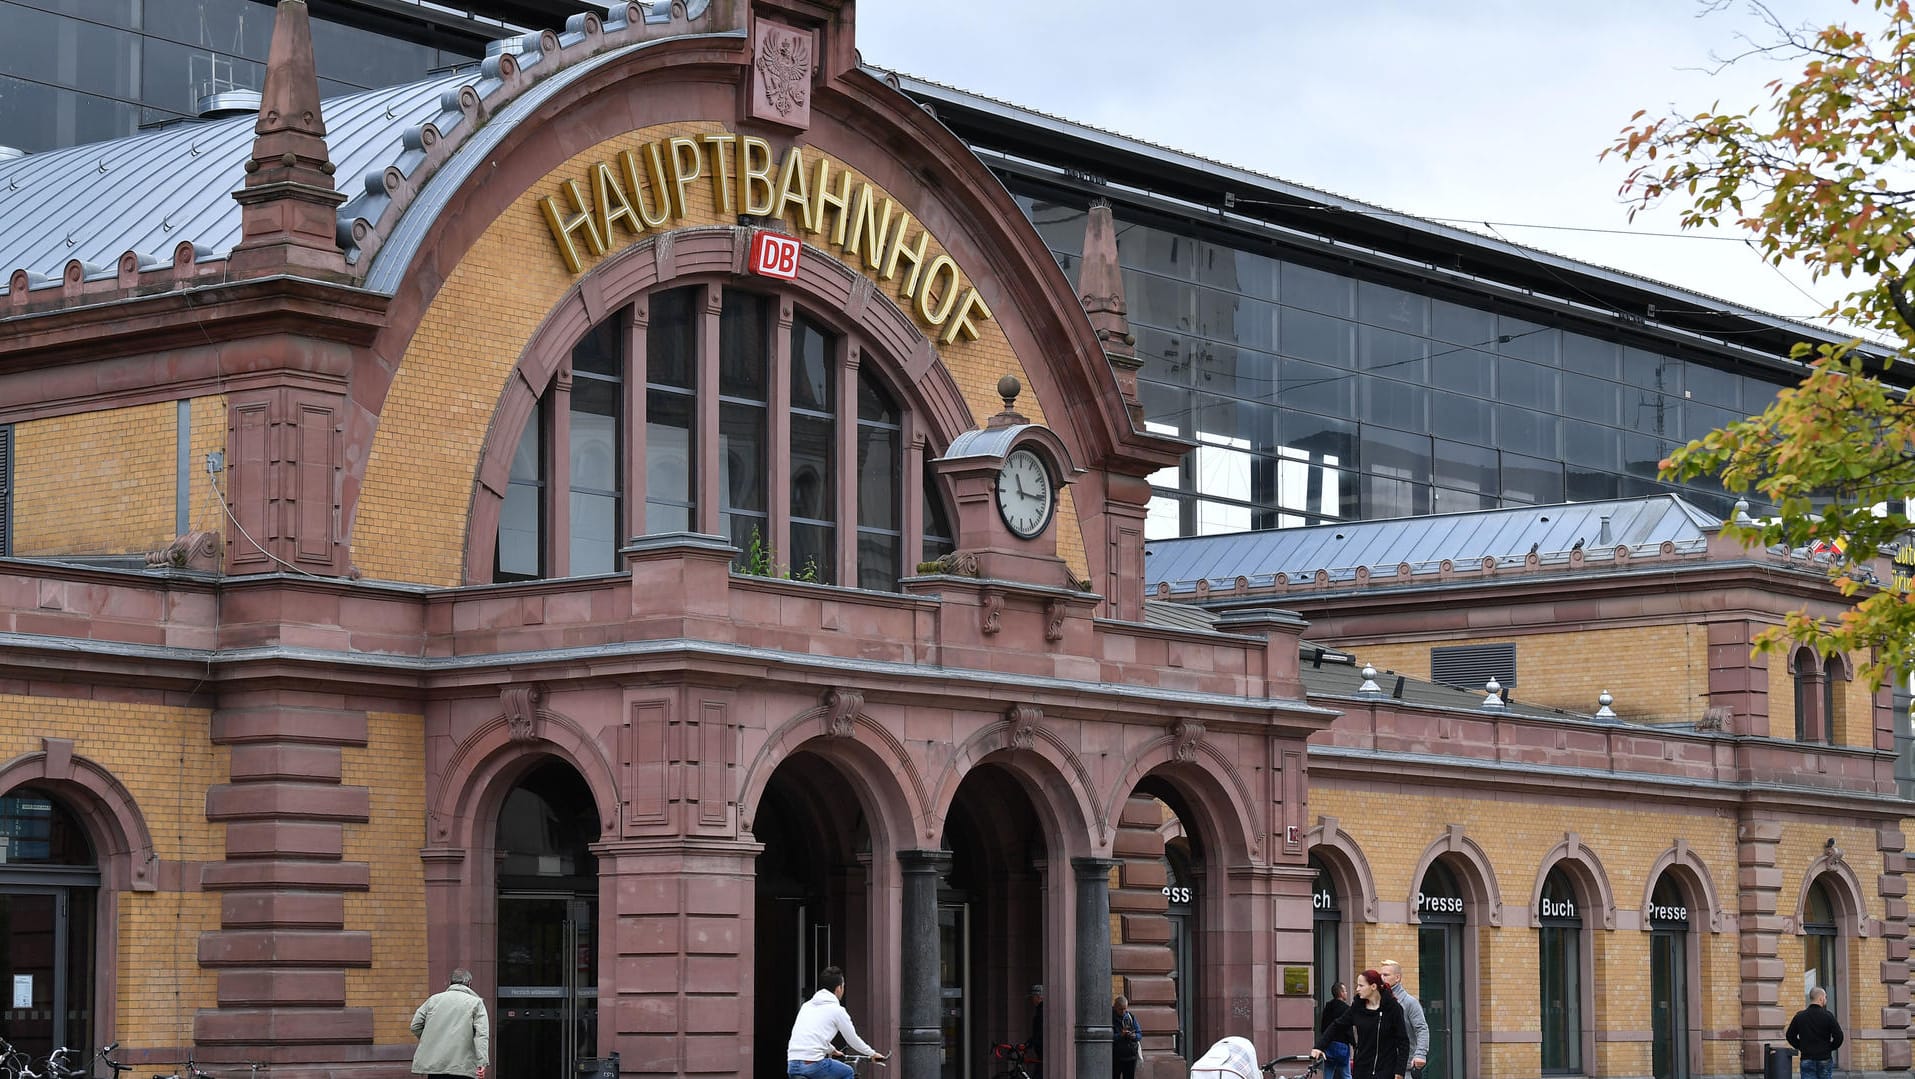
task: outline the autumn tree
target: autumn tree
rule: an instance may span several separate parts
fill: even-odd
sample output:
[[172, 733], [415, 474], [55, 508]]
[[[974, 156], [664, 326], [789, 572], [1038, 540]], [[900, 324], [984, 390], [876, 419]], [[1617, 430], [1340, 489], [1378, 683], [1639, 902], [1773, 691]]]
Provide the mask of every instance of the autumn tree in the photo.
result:
[[1759, 6], [1770, 36], [1730, 63], [1781, 60], [1800, 75], [1768, 83], [1769, 99], [1745, 110], [1651, 117], [1639, 111], [1609, 150], [1633, 166], [1622, 188], [1632, 212], [1664, 202], [1679, 205], [1683, 227], [1725, 226], [1745, 229], [1768, 261], [1804, 265], [1814, 277], [1839, 280], [1848, 291], [1825, 312], [1861, 329], [1870, 340], [1794, 349], [1810, 371], [1797, 387], [1784, 389], [1764, 412], [1693, 441], [1662, 463], [1665, 479], [1717, 475], [1732, 492], [1755, 492], [1779, 512], [1757, 522], [1725, 527], [1747, 543], [1838, 551], [1829, 568], [1845, 594], [1860, 599], [1833, 624], [1798, 613], [1758, 641], [1768, 651], [1804, 641], [1822, 652], [1870, 656], [1866, 669], [1874, 684], [1915, 664], [1915, 600], [1865, 572], [1871, 562], [1902, 542], [1910, 527], [1905, 500], [1915, 495], [1915, 408], [1901, 388], [1915, 354], [1915, 22], [1907, 0], [1857, 0], [1856, 24], [1797, 30]]

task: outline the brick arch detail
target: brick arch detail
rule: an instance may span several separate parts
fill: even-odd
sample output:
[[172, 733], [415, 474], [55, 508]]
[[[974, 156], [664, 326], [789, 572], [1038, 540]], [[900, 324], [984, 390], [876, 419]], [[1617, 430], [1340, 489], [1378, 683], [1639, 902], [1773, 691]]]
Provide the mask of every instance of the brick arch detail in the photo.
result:
[[849, 734], [837, 737], [826, 730], [833, 710], [828, 705], [814, 706], [786, 720], [767, 739], [744, 772], [736, 795], [741, 827], [750, 830], [766, 790], [779, 765], [799, 751], [814, 752], [848, 773], [868, 797], [867, 810], [889, 840], [901, 850], [938, 837], [931, 828], [926, 788], [921, 773], [901, 741], [884, 724], [870, 717], [861, 707], [851, 718]]
[[914, 416], [924, 421], [932, 447], [940, 448], [977, 423], [957, 384], [915, 322], [881, 289], [869, 287], [867, 278], [822, 249], [806, 243], [797, 278], [788, 282], [742, 276], [742, 239], [751, 230], [728, 226], [692, 226], [644, 239], [609, 256], [581, 277], [554, 307], [524, 346], [513, 372], [502, 389], [479, 458], [468, 509], [463, 573], [467, 584], [490, 581], [499, 516], [517, 443], [545, 388], [579, 339], [596, 324], [657, 288], [743, 280], [798, 303], [838, 332], [855, 332], [875, 351], [876, 371]]
[[1541, 926], [1540, 905], [1543, 888], [1551, 871], [1560, 865], [1568, 867], [1570, 877], [1585, 889], [1593, 891], [1600, 910], [1603, 929], [1614, 930], [1616, 922], [1616, 911], [1613, 892], [1606, 871], [1594, 850], [1588, 846], [1577, 832], [1566, 832], [1563, 841], [1549, 851], [1540, 862], [1531, 895], [1529, 926]]
[[[1110, 820], [1098, 803], [1095, 785], [1085, 765], [1059, 735], [1041, 720], [1031, 729], [1028, 748], [1016, 745], [1013, 722], [1006, 719], [980, 729], [956, 747], [933, 787], [925, 822], [925, 837], [935, 844], [942, 831], [963, 779], [988, 758], [1012, 772], [1025, 786], [1041, 810], [1055, 820], [1066, 849], [1058, 853], [1063, 857], [1081, 857], [1107, 851], [1115, 835]], [[1055, 797], [1053, 791], [1060, 785], [1069, 797]]]
[[1118, 820], [1125, 800], [1146, 777], [1157, 776], [1191, 798], [1206, 834], [1201, 835], [1214, 860], [1221, 858], [1225, 864], [1253, 861], [1261, 857], [1268, 838], [1259, 827], [1255, 811], [1256, 802], [1230, 756], [1210, 741], [1200, 738], [1193, 746], [1195, 760], [1178, 758], [1176, 736], [1168, 734], [1139, 746], [1127, 761], [1105, 800], [1104, 820]]
[[1469, 901], [1483, 911], [1482, 923], [1492, 927], [1500, 927], [1503, 922], [1500, 892], [1492, 862], [1480, 844], [1466, 834], [1463, 825], [1450, 824], [1442, 834], [1427, 847], [1413, 868], [1406, 898], [1407, 921], [1411, 924], [1421, 924], [1415, 897], [1430, 866], [1438, 859], [1448, 855], [1464, 869], [1458, 876], [1469, 895]]
[[23, 754], [0, 767], [0, 794], [32, 782], [63, 798], [82, 820], [95, 844], [102, 890], [154, 891], [157, 887], [157, 856], [148, 826], [133, 796], [107, 768], [85, 757], [45, 751]]
[[1715, 934], [1733, 930], [1730, 917], [1721, 907], [1713, 877], [1707, 866], [1684, 840], [1678, 840], [1652, 863], [1646, 876], [1640, 908], [1642, 929], [1646, 932], [1650, 929], [1649, 911], [1655, 886], [1664, 872], [1673, 868], [1692, 902], [1698, 898], [1709, 913], [1709, 931]]
[[1336, 879], [1345, 895], [1358, 900], [1364, 922], [1374, 924], [1379, 921], [1378, 898], [1373, 874], [1366, 857], [1354, 837], [1342, 829], [1339, 818], [1325, 815], [1306, 835], [1308, 853], [1317, 854]]
[[1809, 890], [1816, 881], [1824, 877], [1831, 878], [1835, 885], [1830, 890], [1847, 924], [1839, 928], [1851, 931], [1859, 938], [1869, 938], [1872, 929], [1879, 932], [1879, 928], [1869, 916], [1861, 882], [1838, 849], [1826, 851], [1806, 867], [1798, 890], [1793, 914], [1784, 919], [1784, 931], [1799, 936], [1805, 934], [1805, 911]]
[[485, 811], [504, 795], [496, 781], [516, 765], [538, 756], [553, 756], [572, 766], [586, 782], [599, 809], [601, 839], [615, 835], [621, 818], [616, 771], [598, 743], [568, 716], [541, 707], [536, 710], [537, 734], [532, 739], [514, 739], [504, 712], [476, 728], [456, 749], [445, 770], [441, 790], [428, 810], [429, 848], [490, 849], [491, 839], [476, 832], [480, 822], [490, 815]]

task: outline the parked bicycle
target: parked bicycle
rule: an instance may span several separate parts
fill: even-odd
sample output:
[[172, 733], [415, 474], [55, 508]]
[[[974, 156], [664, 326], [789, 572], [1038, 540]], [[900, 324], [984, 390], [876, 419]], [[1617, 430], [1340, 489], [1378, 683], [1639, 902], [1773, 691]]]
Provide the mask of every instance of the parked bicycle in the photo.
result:
[[997, 1073], [992, 1079], [1032, 1079], [1026, 1064], [1041, 1063], [1040, 1059], [1029, 1055], [1029, 1047], [1024, 1043], [999, 1043], [992, 1048], [993, 1056], [1004, 1063], [1003, 1070]]
[[[1271, 1075], [1272, 1079], [1311, 1079], [1319, 1073], [1325, 1061], [1314, 1059], [1307, 1054], [1276, 1058], [1259, 1066], [1261, 1072]], [[1279, 1075], [1274, 1071], [1279, 1064], [1307, 1062], [1307, 1066], [1302, 1071]]]

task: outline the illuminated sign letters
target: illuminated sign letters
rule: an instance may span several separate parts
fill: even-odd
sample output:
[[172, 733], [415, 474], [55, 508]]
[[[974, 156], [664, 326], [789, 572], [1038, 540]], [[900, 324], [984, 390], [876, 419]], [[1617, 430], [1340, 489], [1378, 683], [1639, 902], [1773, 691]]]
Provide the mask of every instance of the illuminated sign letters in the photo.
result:
[[[942, 344], [979, 338], [978, 324], [993, 316], [951, 257], [932, 251], [930, 234], [907, 211], [819, 151], [793, 144], [779, 160], [766, 139], [727, 132], [662, 138], [595, 164], [583, 178], [564, 180], [556, 194], [541, 198], [539, 206], [568, 271], [581, 274], [587, 261], [653, 231], [668, 228], [687, 217], [692, 192], [707, 185], [718, 214], [781, 218], [794, 229], [836, 249], [845, 261], [895, 286], [900, 305], [925, 325]], [[796, 275], [798, 242], [785, 236], [777, 241], [792, 244], [788, 275], [761, 268], [759, 245], [769, 233], [759, 232], [751, 250], [753, 272], [789, 279]], [[781, 256], [771, 266], [786, 266]]]

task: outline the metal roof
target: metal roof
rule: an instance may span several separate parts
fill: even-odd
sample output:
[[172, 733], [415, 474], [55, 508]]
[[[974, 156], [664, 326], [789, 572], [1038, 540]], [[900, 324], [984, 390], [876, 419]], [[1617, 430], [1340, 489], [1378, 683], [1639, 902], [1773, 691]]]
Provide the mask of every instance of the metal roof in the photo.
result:
[[1289, 529], [1149, 541], [1146, 546], [1145, 578], [1147, 590], [1167, 583], [1173, 592], [1194, 591], [1197, 580], [1228, 588], [1241, 576], [1253, 587], [1272, 585], [1280, 572], [1292, 580], [1312, 578], [1321, 569], [1333, 581], [1354, 579], [1360, 566], [1391, 575], [1407, 563], [1413, 577], [1438, 574], [1446, 561], [1462, 567], [1493, 558], [1498, 564], [1522, 563], [1533, 552], [1542, 564], [1569, 563], [1573, 551], [1593, 561], [1613, 556], [1618, 547], [1659, 550], [1666, 541], [1678, 552], [1702, 551], [1721, 521], [1670, 493], [1649, 497], [1350, 522]]

